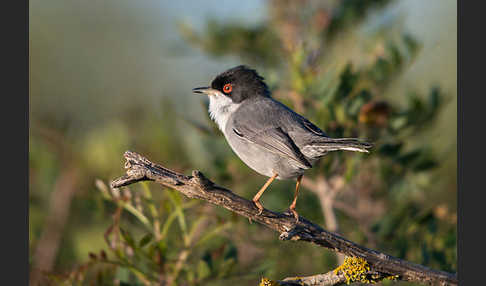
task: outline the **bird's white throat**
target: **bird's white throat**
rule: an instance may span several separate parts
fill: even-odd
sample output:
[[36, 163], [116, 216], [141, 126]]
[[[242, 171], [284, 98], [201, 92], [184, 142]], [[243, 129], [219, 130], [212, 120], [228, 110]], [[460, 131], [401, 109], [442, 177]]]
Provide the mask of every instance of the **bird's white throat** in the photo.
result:
[[238, 108], [240, 104], [235, 103], [229, 98], [223, 95], [219, 94], [209, 95], [209, 112], [211, 119], [216, 122], [220, 130], [224, 133], [226, 124], [231, 114]]

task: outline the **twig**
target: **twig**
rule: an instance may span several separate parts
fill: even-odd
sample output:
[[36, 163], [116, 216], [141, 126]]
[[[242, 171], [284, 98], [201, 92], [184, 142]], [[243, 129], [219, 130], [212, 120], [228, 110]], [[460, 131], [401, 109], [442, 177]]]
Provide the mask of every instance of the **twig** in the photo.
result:
[[[306, 177], [303, 181], [303, 186], [312, 191], [318, 197], [321, 207], [325, 221], [326, 228], [332, 232], [339, 232], [339, 227], [336, 216], [334, 210], [334, 204], [337, 193], [339, 192], [343, 184], [343, 180], [339, 177], [334, 180], [327, 181], [323, 176], [318, 176], [315, 180], [311, 180]], [[344, 255], [340, 253], [335, 253], [339, 264], [343, 263], [344, 259]]]
[[59, 249], [65, 227], [70, 213], [71, 203], [76, 191], [76, 185], [79, 178], [79, 173], [77, 169], [72, 167], [67, 167], [60, 175], [56, 182], [54, 189], [50, 196], [48, 213], [45, 225], [36, 247], [33, 262], [34, 267], [31, 273], [30, 285], [38, 285], [42, 284], [42, 273], [51, 271], [54, 266]]
[[455, 274], [431, 269], [427, 267], [400, 259], [359, 245], [331, 232], [327, 231], [301, 216], [298, 223], [290, 212], [278, 213], [264, 209], [260, 216], [259, 209], [250, 201], [235, 194], [229, 190], [216, 185], [208, 179], [199, 171], [193, 171], [191, 176], [182, 175], [154, 163], [134, 152], [128, 151], [124, 153], [125, 160], [126, 175], [114, 180], [111, 184], [111, 188], [118, 188], [141, 181], [153, 181], [178, 191], [190, 198], [197, 198], [225, 208], [238, 214], [246, 217], [280, 233], [279, 240], [298, 240], [310, 242], [344, 254], [351, 257], [363, 258], [368, 264], [372, 273], [378, 273], [381, 278], [395, 276], [399, 280], [423, 283], [431, 285], [459, 285]]
[[335, 273], [334, 270], [324, 274], [320, 274], [304, 277], [292, 277], [286, 278], [279, 282], [280, 285], [290, 286], [293, 285], [336, 285], [342, 284], [346, 282], [346, 276], [342, 273]]

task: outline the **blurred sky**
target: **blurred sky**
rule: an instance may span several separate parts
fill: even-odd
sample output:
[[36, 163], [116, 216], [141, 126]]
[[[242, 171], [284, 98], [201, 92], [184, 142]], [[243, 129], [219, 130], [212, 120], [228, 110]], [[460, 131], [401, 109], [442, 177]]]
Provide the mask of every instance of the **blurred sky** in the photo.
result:
[[204, 1], [137, 1], [127, 0], [87, 1], [39, 0], [30, 2], [30, 15], [31, 94], [32, 112], [42, 111], [61, 116], [63, 112], [74, 113], [84, 110], [90, 110], [95, 117], [106, 120], [108, 115], [96, 114], [100, 112], [99, 106], [125, 104], [124, 98], [148, 100], [162, 96], [175, 97], [179, 95], [191, 96], [191, 86], [208, 80], [207, 71], [216, 72], [221, 70], [221, 63], [209, 59], [196, 49], [187, 45], [181, 37], [177, 25], [181, 21], [186, 21], [199, 28], [209, 16], [219, 19], [241, 19], [250, 23], [261, 20], [265, 13], [263, 1], [246, 1], [238, 2], [238, 13], [234, 11], [236, 2]]
[[[182, 21], [190, 24], [197, 29], [203, 29], [206, 19], [236, 21], [251, 24], [264, 20], [267, 15], [266, 1], [257, 0], [245, 1], [144, 1], [122, 0], [90, 1], [34, 0], [30, 2], [31, 110], [32, 117], [76, 118], [72, 126], [74, 130], [84, 130], [104, 121], [123, 116], [122, 111], [130, 101], [143, 101], [157, 110], [162, 95], [176, 99], [178, 110], [200, 121], [205, 115], [200, 106], [200, 98], [191, 93], [191, 88], [206, 84], [218, 73], [238, 63], [236, 58], [213, 59], [187, 44], [180, 35], [177, 25]], [[392, 88], [398, 92], [413, 86], [426, 90], [434, 83], [438, 83], [452, 95], [453, 99], [442, 118], [434, 138], [441, 140], [440, 130], [447, 128], [456, 129], [456, 87], [457, 5], [455, 0], [401, 0], [389, 5], [384, 11], [378, 11], [370, 18], [364, 28], [388, 24], [389, 20], [399, 18], [407, 30], [417, 37], [423, 46], [417, 60]]]
[[436, 127], [426, 134], [427, 138], [434, 146], [440, 157], [447, 157], [449, 166], [456, 165], [457, 160], [456, 156], [450, 156], [456, 152], [457, 138], [457, 19], [457, 2], [453, 0], [433, 0], [429, 1], [413, 0], [401, 0], [389, 6], [381, 17], [374, 18], [370, 16], [370, 22], [377, 21], [386, 23], [387, 19], [400, 18], [403, 22], [404, 28], [418, 39], [422, 47], [416, 60], [389, 89], [390, 94], [399, 96], [412, 88], [424, 93], [434, 84], [439, 85], [446, 93], [449, 98], [448, 103], [438, 118]]

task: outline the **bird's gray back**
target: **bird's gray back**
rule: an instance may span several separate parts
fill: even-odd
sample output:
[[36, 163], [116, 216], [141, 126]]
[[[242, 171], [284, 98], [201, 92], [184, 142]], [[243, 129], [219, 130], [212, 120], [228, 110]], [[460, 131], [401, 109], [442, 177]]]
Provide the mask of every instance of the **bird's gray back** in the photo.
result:
[[295, 112], [283, 104], [271, 98], [264, 97], [249, 103], [243, 102], [239, 108], [235, 111], [230, 120], [237, 125], [252, 126], [255, 132], [259, 132], [274, 128], [280, 128], [289, 135], [299, 149], [320, 137], [327, 137], [327, 135], [320, 129], [301, 115]]

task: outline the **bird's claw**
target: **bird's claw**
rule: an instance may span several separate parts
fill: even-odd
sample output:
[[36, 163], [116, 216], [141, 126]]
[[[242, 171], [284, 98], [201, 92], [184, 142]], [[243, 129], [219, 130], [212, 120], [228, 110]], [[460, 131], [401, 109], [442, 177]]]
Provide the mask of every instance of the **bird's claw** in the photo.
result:
[[296, 213], [295, 209], [290, 208], [289, 210], [293, 215], [296, 220], [297, 224], [299, 221], [299, 216], [297, 212]]
[[258, 201], [253, 201], [256, 206], [259, 210], [258, 215], [261, 215], [262, 214], [264, 209], [260, 202]]

